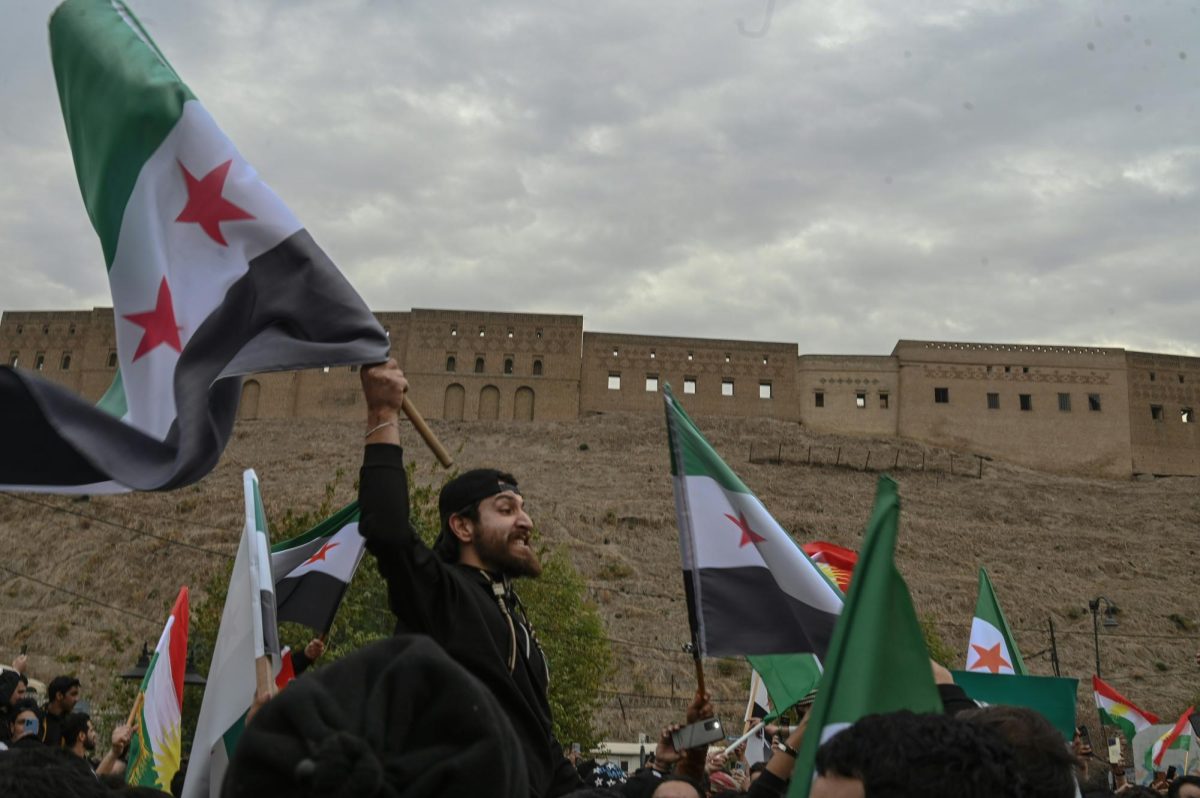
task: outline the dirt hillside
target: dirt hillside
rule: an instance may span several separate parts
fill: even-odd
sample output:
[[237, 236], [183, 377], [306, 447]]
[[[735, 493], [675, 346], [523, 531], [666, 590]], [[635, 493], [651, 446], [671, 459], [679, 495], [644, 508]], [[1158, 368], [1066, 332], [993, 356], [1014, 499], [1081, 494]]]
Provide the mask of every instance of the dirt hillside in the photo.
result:
[[[1049, 655], [1048, 619], [1054, 620], [1062, 675], [1080, 678], [1081, 707], [1089, 707], [1094, 655], [1089, 599], [1103, 594], [1119, 606], [1119, 627], [1101, 630], [1102, 674], [1133, 700], [1165, 717], [1179, 712], [1197, 691], [1200, 605], [1193, 591], [1200, 532], [1200, 480], [1183, 478], [1123, 482], [1053, 476], [995, 462], [981, 464], [966, 453], [952, 453], [889, 440], [815, 436], [788, 422], [700, 418], [696, 421], [726, 460], [799, 542], [822, 539], [858, 549], [880, 467], [893, 472], [900, 486], [903, 507], [898, 561], [918, 608], [952, 650], [965, 652], [979, 565], [986, 565], [1032, 673], [1051, 674]], [[294, 420], [241, 422], [218, 468], [198, 485], [169, 493], [90, 498], [0, 495], [0, 661], [9, 661], [26, 643], [34, 676], [46, 680], [61, 672], [78, 672], [96, 711], [111, 718], [123, 710], [113, 698], [113, 674], [132, 664], [143, 640], [153, 643], [179, 584], [199, 585], [235, 549], [241, 522], [240, 473], [247, 466], [258, 470], [269, 516], [318, 505], [326, 484], [337, 479], [337, 501], [350, 501], [361, 451], [361, 424]], [[545, 543], [566, 550], [583, 575], [604, 618], [618, 665], [606, 693], [602, 724], [610, 740], [654, 731], [679, 714], [695, 683], [691, 663], [680, 647], [688, 639], [662, 416], [612, 414], [566, 423], [432, 423], [464, 468], [487, 464], [508, 469], [518, 475]], [[736, 661], [713, 661], [706, 665], [722, 714], [739, 715], [745, 703], [745, 665]], [[438, 479], [429, 457], [409, 429], [405, 438], [423, 480]]]

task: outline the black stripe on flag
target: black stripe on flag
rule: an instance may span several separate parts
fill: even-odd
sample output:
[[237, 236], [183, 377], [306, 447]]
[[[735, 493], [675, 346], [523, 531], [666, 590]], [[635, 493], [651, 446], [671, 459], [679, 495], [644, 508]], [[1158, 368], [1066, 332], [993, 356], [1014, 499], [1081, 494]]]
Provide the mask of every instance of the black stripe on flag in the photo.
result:
[[286, 577], [278, 581], [275, 586], [278, 620], [299, 623], [321, 633], [327, 632], [331, 626], [348, 585], [335, 577], [321, 571], [309, 571], [297, 577]]
[[[764, 567], [736, 567], [732, 568], [700, 568], [699, 575], [701, 599], [699, 609], [703, 619], [703, 654], [710, 656], [732, 656], [799, 653], [814, 653], [823, 658], [827, 651], [838, 616], [804, 604], [783, 591]], [[684, 579], [689, 607], [694, 605], [691, 573], [685, 572]]]

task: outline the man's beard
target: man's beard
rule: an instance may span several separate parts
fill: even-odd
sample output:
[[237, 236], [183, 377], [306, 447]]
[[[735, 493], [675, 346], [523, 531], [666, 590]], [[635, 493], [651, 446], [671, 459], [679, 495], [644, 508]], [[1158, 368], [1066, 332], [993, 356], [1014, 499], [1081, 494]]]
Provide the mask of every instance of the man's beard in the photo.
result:
[[514, 541], [520, 537], [519, 532], [506, 536], [502, 533], [489, 531], [476, 536], [475, 547], [478, 557], [487, 570], [497, 572], [505, 576], [516, 578], [523, 577], [535, 578], [541, 575], [542, 567], [532, 546], [527, 546], [520, 549], [521, 555], [513, 552]]

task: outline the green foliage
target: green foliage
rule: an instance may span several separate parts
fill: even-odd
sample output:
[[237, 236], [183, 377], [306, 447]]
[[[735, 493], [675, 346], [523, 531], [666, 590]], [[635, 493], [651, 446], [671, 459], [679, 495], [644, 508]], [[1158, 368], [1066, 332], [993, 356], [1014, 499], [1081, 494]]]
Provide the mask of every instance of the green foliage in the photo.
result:
[[[580, 743], [587, 748], [599, 742], [594, 718], [600, 702], [599, 687], [611, 672], [611, 652], [597, 608], [585, 600], [585, 584], [565, 554], [540, 550], [544, 571], [540, 579], [522, 581], [518, 588], [551, 666], [550, 704], [559, 741]], [[315, 667], [338, 659], [374, 641], [391, 635], [396, 622], [388, 606], [386, 585], [371, 554], [367, 553], [354, 577], [327, 638], [326, 654]], [[191, 647], [199, 671], [207, 673], [220, 620], [233, 561], [208, 580], [201, 597], [193, 602], [190, 633]], [[410, 520], [425, 544], [432, 545], [440, 526], [436, 499], [444, 481], [432, 486], [418, 480], [414, 464], [409, 464]], [[322, 502], [308, 509], [288, 509], [281, 519], [270, 522], [271, 540], [280, 541], [302, 534], [333, 513], [337, 486], [344, 474], [339, 469], [333, 482], [326, 485]], [[280, 643], [301, 650], [313, 636], [311, 629], [287, 622], [280, 626]], [[190, 745], [199, 711], [199, 690], [192, 690], [184, 706], [183, 729], [185, 742]], [[457, 474], [444, 475], [445, 482]]]
[[1175, 626], [1179, 631], [1186, 632], [1194, 632], [1197, 628], [1195, 622], [1189, 618], [1178, 613], [1171, 613], [1168, 618]]
[[937, 631], [935, 618], [930, 614], [925, 614], [920, 617], [920, 623], [930, 657], [944, 667], [954, 668], [959, 655], [948, 646]]
[[628, 578], [634, 574], [634, 570], [628, 565], [622, 562], [615, 561], [611, 561], [606, 563], [597, 570], [596, 577], [598, 580], [605, 581], [620, 580]]

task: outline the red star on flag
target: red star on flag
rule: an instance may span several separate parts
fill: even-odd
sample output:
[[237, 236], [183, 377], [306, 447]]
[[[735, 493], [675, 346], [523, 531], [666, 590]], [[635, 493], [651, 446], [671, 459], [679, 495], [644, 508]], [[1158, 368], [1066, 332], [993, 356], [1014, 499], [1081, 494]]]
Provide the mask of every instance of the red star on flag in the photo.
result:
[[764, 542], [765, 538], [754, 532], [745, 518], [743, 513], [739, 512], [738, 518], [726, 513], [725, 517], [735, 524], [742, 532], [742, 536], [739, 544], [739, 548], [753, 543]]
[[228, 160], [213, 169], [200, 179], [196, 179], [181, 162], [177, 161], [183, 173], [188, 193], [187, 203], [175, 221], [186, 223], [197, 223], [215, 241], [223, 246], [228, 246], [220, 228], [220, 223], [225, 221], [246, 220], [253, 220], [255, 217], [223, 197], [222, 192], [232, 161]]
[[181, 352], [181, 342], [179, 334], [179, 327], [176, 323], [170, 290], [165, 276], [159, 287], [155, 309], [149, 311], [126, 315], [124, 318], [142, 327], [144, 332], [132, 360], [134, 362], [161, 344], [165, 344], [177, 352]]
[[1002, 643], [998, 643], [989, 649], [976, 644], [971, 644], [971, 648], [975, 650], [977, 658], [973, 664], [969, 665], [968, 670], [986, 669], [994, 674], [1000, 673], [1002, 668], [1012, 669], [1011, 663], [1005, 660], [1000, 651]]
[[307, 560], [301, 565], [306, 565], [314, 563], [318, 561], [326, 561], [326, 556], [329, 551], [341, 543], [331, 541], [326, 543]]

